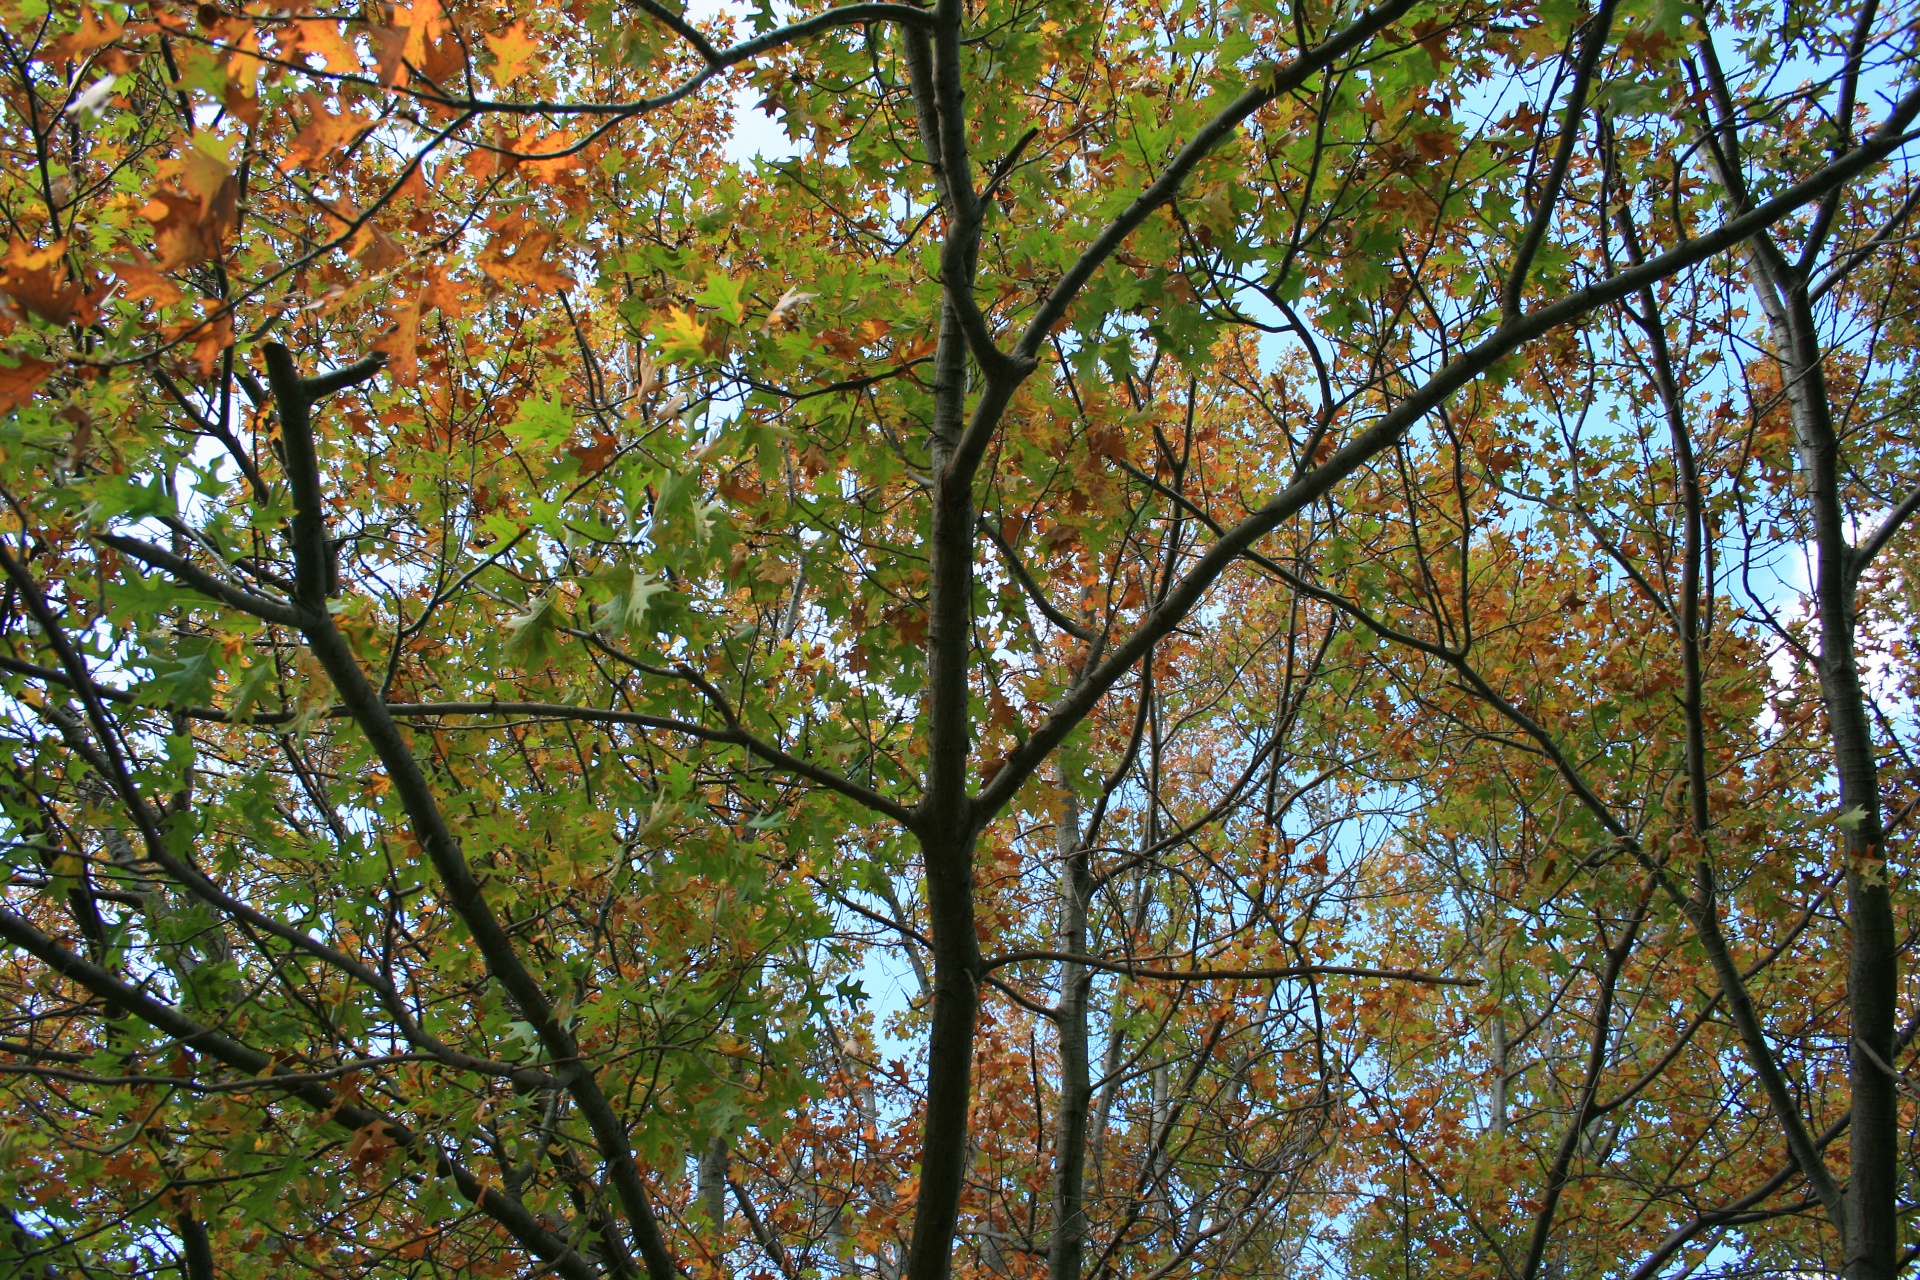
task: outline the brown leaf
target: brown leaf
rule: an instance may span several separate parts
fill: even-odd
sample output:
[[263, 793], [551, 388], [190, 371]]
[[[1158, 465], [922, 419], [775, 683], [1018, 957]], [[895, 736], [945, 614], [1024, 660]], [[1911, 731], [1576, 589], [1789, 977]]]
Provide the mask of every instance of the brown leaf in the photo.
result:
[[64, 257], [68, 241], [62, 239], [43, 249], [36, 250], [24, 240], [10, 240], [4, 259], [0, 259], [0, 288], [29, 311], [50, 323], [62, 325], [77, 319], [84, 323], [91, 319], [92, 308], [83, 287], [69, 279]]
[[58, 366], [54, 363], [28, 356], [12, 356], [16, 363], [11, 368], [0, 364], [0, 414], [10, 413], [28, 402], [36, 390]]
[[177, 286], [138, 248], [130, 248], [131, 261], [111, 263], [112, 269], [126, 286], [123, 295], [127, 300], [151, 299], [161, 306], [166, 306], [178, 301], [181, 295]]
[[376, 274], [389, 270], [404, 263], [408, 257], [406, 250], [393, 238], [368, 222], [360, 228], [352, 243], [351, 254], [369, 273]]
[[580, 461], [582, 474], [597, 473], [610, 463], [618, 449], [618, 438], [616, 434], [595, 432], [590, 445], [577, 445], [569, 447], [566, 452]]
[[546, 261], [546, 252], [557, 238], [556, 233], [540, 228], [516, 212], [497, 229], [479, 259], [480, 268], [496, 281], [524, 283], [547, 289], [560, 290], [573, 288], [575, 282], [563, 271]]
[[346, 1154], [357, 1170], [364, 1171], [382, 1164], [395, 1145], [392, 1136], [392, 1127], [385, 1120], [375, 1119], [355, 1130], [349, 1140]]
[[372, 345], [372, 350], [388, 354], [388, 374], [398, 386], [415, 386], [418, 381], [418, 330], [422, 307], [421, 300], [415, 297], [393, 309], [394, 324], [392, 328]]

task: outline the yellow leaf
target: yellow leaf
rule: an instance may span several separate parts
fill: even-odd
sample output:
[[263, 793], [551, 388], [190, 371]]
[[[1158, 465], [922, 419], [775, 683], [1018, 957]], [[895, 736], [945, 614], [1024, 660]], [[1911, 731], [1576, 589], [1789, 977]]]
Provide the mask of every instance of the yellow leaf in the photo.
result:
[[487, 35], [485, 39], [496, 60], [491, 77], [498, 86], [505, 87], [526, 70], [538, 51], [538, 45], [529, 37], [523, 20], [517, 20], [497, 35]]
[[708, 328], [689, 312], [673, 307], [658, 336], [663, 352], [670, 356], [697, 357], [703, 354]]

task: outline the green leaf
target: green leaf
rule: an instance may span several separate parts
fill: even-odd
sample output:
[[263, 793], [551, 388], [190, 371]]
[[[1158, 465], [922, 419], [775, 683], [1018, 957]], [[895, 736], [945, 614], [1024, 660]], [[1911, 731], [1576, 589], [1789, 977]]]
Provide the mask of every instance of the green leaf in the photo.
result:
[[172, 658], [156, 661], [149, 687], [159, 692], [158, 700], [168, 706], [205, 705], [212, 701], [213, 684], [220, 672], [219, 664], [214, 660], [209, 642], [201, 640], [191, 649]]
[[743, 298], [743, 283], [718, 272], [708, 274], [705, 289], [694, 297], [695, 302], [714, 308], [731, 324], [741, 324], [745, 316], [745, 304]]
[[594, 630], [610, 636], [638, 636], [644, 633], [643, 625], [651, 598], [669, 590], [668, 584], [654, 578], [644, 570], [630, 567], [622, 567], [609, 576], [615, 587], [614, 595], [596, 609], [594, 615]]
[[557, 597], [550, 593], [537, 598], [526, 611], [511, 618], [507, 624], [509, 634], [503, 650], [506, 656], [530, 664], [537, 663], [552, 655], [558, 647], [558, 624]]
[[266, 688], [269, 679], [274, 673], [274, 665], [265, 661], [258, 661], [247, 667], [233, 691], [233, 698], [229, 713], [236, 721], [245, 719]]

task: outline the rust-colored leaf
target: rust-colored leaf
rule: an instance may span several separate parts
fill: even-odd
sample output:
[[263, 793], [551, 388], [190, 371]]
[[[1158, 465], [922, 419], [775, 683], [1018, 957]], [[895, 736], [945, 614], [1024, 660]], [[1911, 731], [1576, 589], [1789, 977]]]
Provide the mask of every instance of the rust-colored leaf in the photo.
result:
[[479, 259], [480, 268], [498, 282], [528, 284], [547, 289], [561, 290], [573, 288], [575, 282], [564, 271], [547, 260], [547, 253], [558, 237], [554, 232], [539, 227], [515, 211], [494, 233]]
[[76, 320], [84, 323], [92, 318], [92, 309], [85, 288], [70, 279], [64, 258], [68, 241], [62, 239], [43, 249], [35, 249], [24, 240], [10, 240], [5, 258], [0, 260], [0, 288], [31, 313], [53, 324], [63, 325]]
[[387, 354], [389, 358], [387, 370], [395, 384], [409, 387], [417, 385], [419, 377], [418, 334], [422, 307], [419, 298], [413, 298], [393, 308], [393, 327], [373, 344], [372, 350]]
[[13, 355], [7, 358], [14, 362], [10, 365], [0, 362], [0, 414], [10, 413], [28, 402], [38, 388], [58, 366], [51, 362], [29, 356]]

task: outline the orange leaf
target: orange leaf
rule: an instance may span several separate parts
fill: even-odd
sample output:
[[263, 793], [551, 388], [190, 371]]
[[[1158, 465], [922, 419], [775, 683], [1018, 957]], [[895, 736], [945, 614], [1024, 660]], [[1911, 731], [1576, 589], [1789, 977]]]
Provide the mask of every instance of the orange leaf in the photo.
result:
[[388, 373], [398, 386], [415, 386], [418, 381], [418, 333], [422, 302], [416, 297], [394, 308], [394, 323], [392, 328], [372, 345], [372, 350], [385, 353], [389, 356]]
[[28, 402], [35, 391], [57, 367], [54, 363], [27, 356], [16, 356], [17, 363], [12, 368], [0, 364], [0, 414], [10, 413]]
[[279, 35], [281, 55], [287, 60], [305, 67], [303, 55], [314, 54], [321, 58], [325, 71], [341, 74], [356, 73], [362, 68], [359, 53], [342, 36], [338, 21], [331, 19], [301, 19]]
[[485, 36], [486, 43], [495, 56], [496, 62], [491, 74], [496, 86], [505, 87], [526, 70], [538, 52], [538, 47], [528, 34], [524, 21], [516, 20], [501, 33]]
[[459, 281], [449, 280], [436, 269], [429, 276], [428, 284], [420, 296], [421, 311], [437, 310], [450, 319], [457, 319], [466, 313], [466, 294], [471, 285]]
[[131, 261], [111, 263], [115, 274], [127, 285], [123, 297], [131, 301], [149, 297], [162, 307], [178, 301], [181, 295], [179, 290], [156, 265], [137, 248], [131, 248]]
[[396, 25], [406, 33], [404, 53], [407, 61], [417, 67], [423, 63], [427, 55], [429, 43], [445, 32], [448, 28], [442, 0], [414, 0], [406, 9], [396, 14]]
[[201, 217], [203, 221], [213, 214], [215, 205], [232, 174], [231, 166], [196, 146], [186, 148], [179, 160], [181, 186], [201, 200]]
[[24, 240], [10, 240], [5, 258], [0, 260], [0, 287], [29, 311], [52, 324], [63, 325], [77, 318], [83, 323], [91, 318], [90, 301], [82, 287], [68, 278], [64, 257], [67, 241], [63, 238], [42, 250], [35, 250]]
[[407, 261], [407, 251], [393, 238], [370, 223], [362, 224], [352, 243], [350, 253], [369, 273], [378, 274]]
[[[553, 155], [557, 152], [566, 152], [576, 143], [575, 135], [567, 130], [536, 139], [531, 136], [535, 130], [530, 130], [515, 141], [514, 150], [525, 158], [520, 163], [520, 167], [541, 182], [552, 183], [564, 174], [581, 166], [584, 161], [580, 152]], [[542, 154], [550, 156], [546, 159], [533, 158]]]
[[310, 112], [309, 119], [296, 136], [281, 164], [282, 172], [318, 165], [358, 135], [361, 130], [372, 123], [372, 119], [349, 110], [336, 114], [328, 109], [318, 95], [309, 93], [305, 96]]
[[218, 248], [218, 238], [208, 233], [214, 229], [203, 226], [200, 201], [193, 196], [169, 190], [161, 190], [141, 209], [141, 215], [155, 224], [155, 243], [159, 253], [159, 270], [170, 271], [204, 262], [213, 256]]
[[78, 60], [91, 51], [111, 43], [119, 37], [125, 25], [119, 20], [110, 16], [103, 18], [90, 7], [82, 6], [78, 29], [52, 42], [46, 51], [54, 60]]
[[229, 59], [227, 84], [223, 96], [223, 104], [229, 113], [249, 125], [257, 124], [260, 117], [258, 94], [259, 79], [266, 65], [259, 56], [259, 32], [252, 24], [248, 23], [235, 41], [233, 56]]
[[572, 288], [575, 282], [563, 271], [546, 261], [545, 255], [557, 237], [554, 232], [539, 228], [517, 212], [497, 229], [479, 259], [480, 268], [496, 281], [524, 283], [555, 290]]
[[178, 340], [190, 339], [193, 343], [193, 357], [203, 377], [210, 376], [220, 359], [221, 353], [233, 344], [232, 316], [222, 303], [211, 301], [205, 304], [207, 316], [199, 321], [186, 321], [168, 328], [167, 333], [170, 338]]

